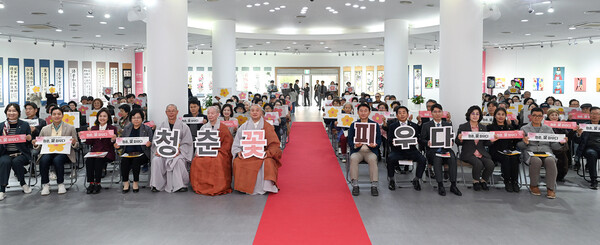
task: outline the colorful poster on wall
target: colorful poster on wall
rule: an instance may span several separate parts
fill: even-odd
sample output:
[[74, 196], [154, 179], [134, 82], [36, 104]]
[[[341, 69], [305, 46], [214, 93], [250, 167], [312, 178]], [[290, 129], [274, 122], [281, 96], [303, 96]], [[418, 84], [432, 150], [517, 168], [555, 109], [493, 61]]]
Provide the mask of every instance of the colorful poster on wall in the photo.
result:
[[556, 94], [564, 94], [564, 78], [565, 72], [564, 67], [554, 67], [553, 70], [553, 93]]
[[[83, 96], [92, 96], [92, 62], [87, 61], [83, 61], [82, 64], [82, 82], [83, 86], [82, 93]], [[105, 75], [104, 74], [104, 68], [101, 69], [103, 70], [97, 69], [98, 73], [103, 73], [100, 75], [98, 75], [99, 80], [100, 78], [104, 79]]]
[[4, 79], [3, 72], [3, 59], [4, 58], [0, 57], [0, 107], [3, 107], [4, 105], [3, 94], [4, 82], [3, 77]]
[[9, 81], [8, 79], [9, 84], [8, 89], [9, 87], [9, 103], [19, 103], [19, 59], [17, 58], [9, 58], [8, 61]]
[[431, 77], [426, 77], [425, 80], [425, 88], [428, 89], [433, 89], [433, 78]]
[[421, 88], [422, 82], [422, 65], [414, 65], [413, 68], [413, 96], [420, 95], [422, 95], [422, 86]]
[[[35, 74], [34, 69], [35, 71], [34, 65], [35, 61], [32, 59], [25, 59], [23, 60], [24, 68], [24, 85], [25, 83], [24, 99], [25, 101], [29, 101], [29, 93], [30, 95], [32, 89], [35, 85], [35, 80], [34, 78]], [[49, 62], [46, 60], [40, 60], [40, 67], [41, 65], [45, 66], [44, 70], [43, 68], [45, 75], [44, 73], [45, 78], [41, 78], [46, 80], [46, 82], [48, 81], [49, 77], [48, 70], [49, 66]], [[45, 96], [42, 96], [42, 101], [45, 101]], [[42, 71], [41, 67], [40, 68]]]
[[505, 78], [496, 78], [496, 87], [494, 88], [499, 89], [505, 89], [506, 87], [506, 82]]
[[439, 88], [439, 79], [435, 79], [435, 88]]
[[79, 92], [78, 91], [78, 62], [76, 61], [68, 61], [68, 66], [69, 92], [69, 99], [77, 101]]
[[359, 94], [364, 91], [362, 82], [363, 76], [362, 70], [362, 66], [356, 66], [355, 68], [354, 75], [355, 73], [354, 80], [355, 86], [354, 86], [356, 90], [355, 93]]
[[[102, 97], [103, 89], [105, 87], [109, 87], [106, 83], [106, 63], [104, 62], [96, 62], [96, 85], [94, 91], [96, 91], [94, 98], [95, 97]], [[89, 96], [93, 94], [86, 94], [85, 91], [85, 86], [84, 89], [84, 95], [85, 95]], [[85, 78], [84, 81], [85, 83]]]
[[375, 86], [376, 86], [375, 78], [375, 74], [374, 67], [372, 66], [367, 66], [366, 69], [366, 92], [370, 94], [374, 94], [375, 90], [376, 90]]
[[377, 92], [382, 93], [384, 92], [384, 66], [377, 66]]
[[536, 91], [543, 91], [544, 85], [543, 78], [533, 78], [533, 90]]
[[575, 78], [574, 80], [575, 90], [573, 91], [578, 92], [585, 92], [586, 90], [586, 79], [585, 77], [581, 77], [579, 78]]
[[119, 74], [119, 63], [117, 62], [110, 62], [109, 65], [109, 69], [110, 87], [113, 87], [113, 91], [117, 92], [120, 91]]
[[60, 104], [65, 101], [64, 96], [64, 61], [62, 60], [54, 60], [54, 84], [56, 88], [59, 95], [58, 102]]
[[597, 78], [597, 83], [596, 81], [597, 89], [596, 88], [597, 92], [600, 92], [600, 78]]

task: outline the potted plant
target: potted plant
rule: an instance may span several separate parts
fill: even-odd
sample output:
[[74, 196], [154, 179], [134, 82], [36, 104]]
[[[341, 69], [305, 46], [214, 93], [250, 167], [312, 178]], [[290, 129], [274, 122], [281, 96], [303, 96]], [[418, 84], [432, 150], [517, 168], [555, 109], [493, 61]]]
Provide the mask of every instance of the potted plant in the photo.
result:
[[413, 106], [411, 106], [410, 110], [413, 111], [417, 111], [417, 112], [421, 110], [421, 105], [424, 103], [425, 99], [422, 95], [415, 95], [409, 100], [412, 102]]

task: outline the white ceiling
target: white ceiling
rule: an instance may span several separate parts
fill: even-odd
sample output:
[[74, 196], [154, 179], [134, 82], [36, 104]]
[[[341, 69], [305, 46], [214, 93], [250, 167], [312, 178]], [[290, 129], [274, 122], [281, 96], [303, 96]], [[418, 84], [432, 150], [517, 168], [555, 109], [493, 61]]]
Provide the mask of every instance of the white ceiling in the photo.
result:
[[[237, 47], [239, 51], [315, 52], [372, 51], [383, 50], [382, 28], [384, 19], [395, 18], [407, 19], [415, 27], [431, 25], [439, 21], [439, 0], [412, 0], [413, 4], [401, 4], [399, 0], [386, 0], [383, 4], [377, 0], [313, 0], [188, 0], [190, 30], [210, 26], [211, 21], [222, 19], [235, 19], [238, 24], [238, 34]], [[12, 35], [12, 39], [39, 39], [41, 43], [54, 41], [91, 46], [132, 47], [144, 46], [145, 40], [145, 23], [140, 21], [134, 22], [127, 21], [127, 12], [138, 0], [63, 0], [64, 14], [58, 14], [60, 0], [0, 0], [4, 2], [6, 7], [0, 10], [0, 34], [3, 40]], [[484, 46], [531, 43], [572, 38], [585, 39], [589, 37], [600, 37], [600, 28], [568, 30], [570, 26], [591, 22], [600, 22], [600, 14], [584, 14], [585, 11], [600, 10], [600, 0], [553, 0], [554, 13], [546, 13], [550, 4], [544, 4], [542, 0], [496, 0], [501, 16], [498, 20], [484, 20]], [[410, 38], [410, 48], [431, 49], [438, 46], [436, 28], [428, 28], [432, 31], [414, 31]], [[191, 31], [189, 35], [189, 49], [210, 50], [210, 36], [206, 33]], [[32, 29], [25, 26], [31, 24], [47, 25], [49, 29]], [[535, 12], [545, 12], [541, 16], [527, 13], [530, 2]], [[363, 9], [345, 6], [346, 2], [367, 7]], [[337, 35], [309, 35], [314, 33], [322, 34], [323, 30]], [[93, 11], [95, 18], [86, 18], [87, 11]], [[283, 4], [285, 8], [272, 12], [268, 11]], [[282, 31], [298, 33], [298, 35], [281, 35]], [[333, 15], [326, 7], [334, 8], [338, 13]], [[246, 7], [247, 4], [261, 3], [261, 6]], [[110, 20], [103, 17], [104, 13], [111, 13]], [[301, 14], [302, 7], [309, 7], [305, 14]], [[22, 20], [25, 24], [18, 24], [16, 20]], [[31, 14], [35, 12], [46, 13], [41, 15]], [[306, 16], [298, 19], [299, 14]], [[525, 18], [529, 22], [520, 22]], [[100, 24], [101, 20], [108, 24]], [[562, 24], [548, 24], [553, 22]]]

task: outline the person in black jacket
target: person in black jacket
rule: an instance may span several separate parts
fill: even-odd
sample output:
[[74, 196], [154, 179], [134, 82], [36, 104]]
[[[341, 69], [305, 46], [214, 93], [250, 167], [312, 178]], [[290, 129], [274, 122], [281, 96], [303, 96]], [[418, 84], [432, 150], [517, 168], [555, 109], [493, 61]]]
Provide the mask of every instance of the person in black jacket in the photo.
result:
[[[520, 190], [518, 179], [519, 174], [520, 154], [514, 152], [516, 149], [516, 144], [521, 139], [500, 139], [489, 145], [489, 151], [493, 161], [500, 163], [502, 175], [504, 182], [506, 192], [519, 192]], [[494, 113], [493, 123], [487, 126], [487, 130], [491, 132], [494, 131], [508, 131], [517, 130], [512, 124], [508, 123], [506, 117], [507, 113], [505, 108], [498, 108]]]
[[[442, 166], [445, 162], [449, 167], [448, 171], [451, 183], [450, 191], [458, 196], [462, 196], [462, 194], [457, 187], [456, 183], [457, 175], [457, 167], [456, 156], [454, 152], [451, 148], [431, 148], [431, 144], [430, 129], [434, 127], [439, 127], [452, 126], [452, 122], [442, 121], [443, 109], [440, 104], [435, 104], [431, 106], [432, 120], [427, 122], [422, 125], [420, 143], [426, 146], [426, 157], [429, 163], [433, 164], [436, 175], [436, 180], [438, 183], [438, 194], [444, 196], [446, 195], [445, 189], [443, 183]], [[443, 157], [439, 155], [449, 154], [449, 157]]]
[[[47, 100], [46, 102], [47, 106], [49, 104], [58, 104], [57, 101], [58, 96], [59, 98], [59, 94], [57, 93], [46, 93], [45, 96]], [[50, 86], [54, 86], [52, 83]]]
[[[600, 132], [584, 132], [582, 128], [577, 128], [576, 136], [573, 140], [579, 144], [576, 155], [579, 157], [585, 157], [587, 162], [586, 166], [589, 171], [590, 176], [591, 180], [591, 189], [598, 189], [597, 170], [597, 161], [600, 154]], [[600, 124], [600, 107], [591, 107], [590, 112], [591, 124]]]
[[186, 117], [200, 117], [204, 118], [202, 124], [186, 124], [190, 129], [192, 136], [193, 141], [195, 141], [197, 134], [198, 130], [202, 127], [203, 124], [207, 123], [207, 116], [202, 114], [202, 109], [200, 101], [196, 99], [192, 99], [188, 102], [189, 106], [189, 113], [182, 116], [185, 118]]
[[303, 89], [304, 94], [303, 96], [304, 106], [309, 106], [311, 105], [310, 100], [310, 91], [311, 89], [309, 83], [306, 83], [306, 84]]
[[391, 190], [395, 190], [396, 186], [394, 178], [395, 170], [399, 160], [410, 160], [418, 162], [415, 177], [412, 181], [413, 186], [415, 190], [420, 191], [421, 189], [420, 183], [426, 164], [426, 159], [419, 151], [415, 145], [410, 146], [408, 150], [404, 150], [399, 146], [394, 146], [393, 142], [395, 138], [395, 132], [398, 127], [405, 126], [409, 126], [413, 128], [415, 132], [414, 137], [418, 139], [421, 131], [420, 126], [408, 120], [409, 110], [403, 106], [398, 106], [395, 111], [398, 121], [391, 124], [387, 130], [387, 138], [391, 151], [388, 155], [386, 160], [387, 164], [387, 171], [389, 184], [388, 187]]
[[31, 160], [31, 152], [29, 146], [32, 139], [31, 134], [31, 130], [29, 124], [19, 119], [21, 113], [19, 105], [15, 103], [11, 103], [6, 106], [4, 110], [7, 120], [0, 125], [0, 133], [2, 136], [19, 135], [25, 135], [26, 142], [5, 144], [0, 145], [0, 201], [5, 198], [5, 190], [10, 176], [11, 168], [14, 172], [23, 189], [23, 193], [31, 193], [31, 188], [26, 184], [24, 176], [25, 172], [24, 166], [29, 164]]

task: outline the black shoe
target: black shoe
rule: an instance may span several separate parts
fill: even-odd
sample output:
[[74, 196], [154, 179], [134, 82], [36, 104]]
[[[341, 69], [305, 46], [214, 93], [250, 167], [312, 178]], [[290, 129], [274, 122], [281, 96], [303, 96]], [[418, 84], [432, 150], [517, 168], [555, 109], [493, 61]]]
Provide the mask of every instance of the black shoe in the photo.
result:
[[122, 192], [124, 194], [129, 192], [131, 188], [128, 187], [127, 189], [123, 189]]
[[160, 192], [157, 188], [153, 187], [152, 186], [151, 191], [155, 193]]
[[513, 186], [512, 182], [505, 180], [504, 182], [505, 186], [505, 190], [508, 192], [513, 192]]
[[450, 188], [450, 192], [451, 192], [458, 196], [462, 196], [462, 194], [459, 190], [455, 184], [453, 186], [452, 184]]
[[396, 190], [396, 185], [394, 180], [390, 180], [389, 183], [388, 188], [391, 190]]
[[95, 190], [95, 184], [90, 184], [87, 188], [86, 194], [93, 194], [93, 193]]
[[513, 189], [512, 187], [513, 191], [513, 192], [517, 193], [520, 192], [521, 187], [519, 185], [518, 181], [512, 181]]
[[475, 182], [474, 184], [473, 182], [473, 190], [476, 191], [480, 191], [481, 189], [481, 184], [479, 182]]
[[139, 187], [138, 189], [133, 189], [133, 191], [132, 189], [133, 193], [138, 193], [139, 191]]
[[95, 189], [93, 194], [96, 194], [100, 193], [102, 188], [100, 184], [96, 184], [98, 185], [95, 185]]
[[377, 196], [379, 195], [378, 188], [376, 186], [372, 186], [371, 189], [371, 195], [373, 196]]
[[448, 180], [449, 179], [449, 175], [448, 171], [443, 171], [443, 175], [445, 180]]
[[591, 185], [591, 189], [597, 190], [598, 188], [598, 181], [596, 180], [592, 180]]
[[178, 190], [175, 192], [187, 192], [188, 190], [188, 188], [187, 187], [183, 187]]
[[438, 194], [442, 196], [446, 196], [446, 194], [445, 187], [443, 185], [439, 185], [438, 188]]
[[489, 188], [486, 182], [480, 182], [481, 188], [481, 189], [485, 191], [489, 191]]
[[352, 195], [354, 196], [358, 196], [360, 193], [359, 187], [357, 186], [353, 186], [352, 191]]
[[417, 179], [415, 179], [410, 182], [412, 183], [414, 188], [416, 191], [420, 191], [421, 189], [420, 181]]

